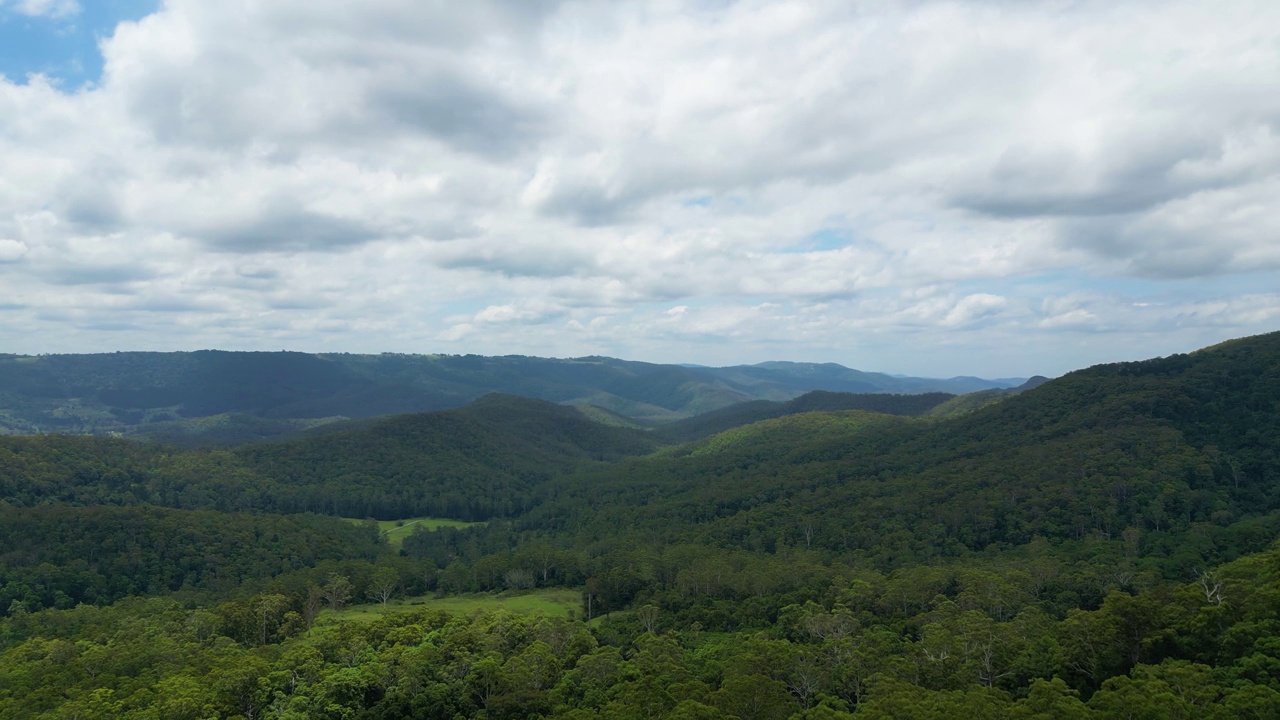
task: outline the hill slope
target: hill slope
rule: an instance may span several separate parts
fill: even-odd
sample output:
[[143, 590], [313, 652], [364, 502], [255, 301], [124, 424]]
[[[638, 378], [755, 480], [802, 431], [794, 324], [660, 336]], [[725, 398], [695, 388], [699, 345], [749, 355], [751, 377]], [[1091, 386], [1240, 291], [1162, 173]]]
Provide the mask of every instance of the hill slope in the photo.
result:
[[703, 368], [633, 362], [601, 357], [553, 359], [518, 356], [369, 355], [199, 351], [187, 353], [122, 353], [91, 355], [0, 356], [0, 433], [65, 432], [155, 433], [158, 438], [190, 442], [205, 438], [224, 444], [290, 432], [324, 419], [359, 418], [457, 407], [493, 391], [568, 404], [591, 404], [632, 419], [669, 421], [755, 399], [785, 401], [812, 390], [914, 393], [959, 392], [1005, 386], [1010, 381], [930, 380], [864, 373], [835, 365], [780, 363], [723, 368]]
[[694, 542], [767, 551], [796, 542], [842, 552], [863, 552], [889, 564], [970, 553], [1003, 544], [1022, 545], [1040, 536], [1064, 542], [1132, 540], [1170, 573], [1264, 546], [1280, 521], [1280, 333], [1236, 341], [1188, 355], [1102, 366], [1076, 372], [967, 415], [946, 421], [879, 423], [844, 433], [806, 432], [820, 414], [787, 416], [751, 433], [751, 442], [722, 442], [714, 452], [666, 453], [556, 482], [556, 499], [523, 518], [520, 528], [573, 534], [579, 539], [609, 537], [608, 546]]
[[427, 515], [473, 520], [519, 512], [531, 507], [539, 485], [558, 474], [651, 451], [657, 444], [646, 432], [594, 422], [575, 408], [524, 398], [490, 395], [462, 408], [327, 426], [306, 437], [227, 450], [197, 450], [182, 452], [122, 439], [64, 436], [0, 438], [0, 501], [25, 507], [49, 503], [130, 505], [142, 503], [225, 511], [316, 512], [334, 515], [391, 519]]
[[[1280, 717], [1280, 544], [1280, 333], [1166, 358], [1088, 368], [956, 417], [917, 417], [841, 409], [797, 412], [750, 423], [644, 456], [654, 439], [610, 415], [608, 428], [553, 403], [492, 395], [459, 410], [330, 424], [297, 439], [236, 449], [182, 451], [107, 437], [0, 437], [0, 714], [3, 718], [268, 716], [283, 708], [299, 717], [556, 717], [979, 718]], [[466, 529], [412, 533], [397, 556], [379, 540], [375, 525], [315, 516], [217, 512], [225, 506], [275, 509], [301, 502], [375, 504], [407, 490], [435, 499], [456, 492], [481, 505], [524, 493], [529, 512]], [[448, 615], [423, 596], [397, 604], [392, 594], [543, 591], [556, 584], [581, 591], [581, 613]], [[91, 607], [136, 593], [179, 595]], [[203, 508], [110, 507], [151, 502]], [[845, 402], [817, 395], [809, 409]]]
[[792, 400], [783, 402], [767, 401], [754, 401], [742, 403], [660, 426], [654, 430], [656, 436], [675, 442], [695, 440], [747, 424], [794, 414], [821, 411], [860, 410], [885, 414], [910, 416], [921, 415], [957, 397], [944, 393], [931, 393], [908, 395], [813, 391]]

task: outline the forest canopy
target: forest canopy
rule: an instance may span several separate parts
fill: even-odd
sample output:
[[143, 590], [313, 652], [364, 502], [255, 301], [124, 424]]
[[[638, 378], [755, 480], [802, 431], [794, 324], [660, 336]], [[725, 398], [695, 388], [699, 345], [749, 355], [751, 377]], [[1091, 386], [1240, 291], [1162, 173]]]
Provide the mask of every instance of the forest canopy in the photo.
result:
[[[1096, 367], [940, 414], [945, 396], [815, 397], [730, 408], [655, 431], [540, 400], [496, 395], [459, 409], [331, 425], [270, 443], [194, 450], [121, 438], [46, 435], [0, 439], [0, 717], [513, 718], [1273, 717], [1280, 713], [1280, 476], [1280, 333], [1239, 340], [1187, 355]], [[581, 599], [576, 607], [530, 615], [483, 609], [485, 600], [567, 592]], [[385, 529], [424, 516], [486, 521], [405, 532], [389, 544]], [[445, 611], [449, 599], [476, 603], [470, 614]]]

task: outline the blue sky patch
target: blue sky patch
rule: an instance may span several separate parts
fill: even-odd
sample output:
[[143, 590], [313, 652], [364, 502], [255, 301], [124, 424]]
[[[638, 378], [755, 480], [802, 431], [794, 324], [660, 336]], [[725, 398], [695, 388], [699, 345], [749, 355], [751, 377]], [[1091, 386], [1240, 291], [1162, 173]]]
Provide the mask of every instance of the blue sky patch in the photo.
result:
[[139, 19], [155, 12], [160, 4], [158, 0], [82, 0], [79, 13], [60, 18], [32, 17], [20, 14], [10, 3], [0, 7], [0, 72], [12, 82], [25, 84], [31, 74], [42, 74], [64, 90], [73, 90], [101, 79], [103, 59], [98, 46], [98, 41], [112, 35], [118, 23]]

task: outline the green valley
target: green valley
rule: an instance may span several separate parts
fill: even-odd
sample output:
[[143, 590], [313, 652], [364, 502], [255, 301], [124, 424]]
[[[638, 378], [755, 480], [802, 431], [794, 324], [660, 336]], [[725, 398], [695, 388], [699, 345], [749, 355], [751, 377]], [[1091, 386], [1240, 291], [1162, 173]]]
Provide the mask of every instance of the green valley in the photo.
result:
[[1082, 369], [1051, 381], [970, 396], [819, 393], [742, 402], [657, 426], [542, 399], [493, 394], [454, 409], [329, 422], [267, 441], [203, 448], [86, 434], [0, 437], [0, 716], [7, 718], [778, 718], [1270, 718], [1280, 708], [1280, 333], [1237, 340], [1189, 354]]

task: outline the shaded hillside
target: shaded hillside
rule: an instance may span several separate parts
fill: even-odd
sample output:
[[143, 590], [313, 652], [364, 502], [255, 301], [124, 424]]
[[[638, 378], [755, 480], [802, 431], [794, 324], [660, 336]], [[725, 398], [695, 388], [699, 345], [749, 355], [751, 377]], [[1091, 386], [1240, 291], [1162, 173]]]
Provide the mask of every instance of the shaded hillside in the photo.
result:
[[788, 387], [794, 390], [822, 389], [834, 392], [912, 394], [939, 392], [961, 394], [1017, 385], [1023, 379], [1005, 379], [991, 380], [962, 376], [943, 379], [910, 377], [855, 370], [833, 363], [806, 363], [773, 361], [750, 366], [737, 366], [719, 369], [722, 375], [746, 385], [756, 382]]
[[533, 505], [535, 488], [556, 475], [576, 469], [584, 463], [610, 461], [651, 451], [656, 445], [644, 432], [592, 422], [575, 408], [525, 398], [491, 395], [461, 409], [394, 417], [366, 423], [352, 429], [325, 432], [316, 437], [241, 448], [235, 455], [257, 474], [293, 488], [293, 510], [308, 510], [343, 515], [395, 518], [424, 514], [470, 520], [523, 512]]
[[265, 418], [247, 413], [223, 413], [187, 419], [153, 422], [133, 428], [128, 437], [181, 447], [200, 447], [229, 446], [302, 434], [319, 427], [347, 421], [343, 416], [316, 418]]
[[556, 475], [654, 450], [656, 441], [644, 431], [597, 423], [572, 407], [512, 396], [490, 395], [460, 409], [326, 425], [301, 438], [226, 450], [172, 451], [164, 447], [120, 439], [68, 436], [0, 438], [0, 500], [24, 507], [47, 503], [128, 505], [146, 503], [182, 508], [205, 508], [223, 511], [316, 512], [335, 515], [391, 519], [427, 515], [473, 520], [517, 513], [532, 507], [538, 486]]
[[769, 551], [798, 542], [835, 551], [866, 553], [889, 565], [1028, 543], [1037, 535], [1065, 542], [1128, 540], [1164, 572], [1177, 572], [1262, 546], [1279, 527], [1273, 514], [1280, 503], [1280, 333], [1237, 341], [1188, 355], [1081, 370], [971, 414], [944, 422], [899, 422], [836, 435], [804, 432], [801, 425], [816, 422], [814, 414], [780, 418], [748, 443], [724, 443], [719, 452], [682, 456], [671, 452], [556, 482], [556, 499], [528, 514], [519, 527], [585, 539], [605, 537], [609, 547], [692, 542]]
[[669, 456], [680, 458], [731, 456], [740, 463], [746, 460], [759, 463], [771, 456], [778, 458], [790, 457], [798, 449], [821, 443], [846, 441], [853, 435], [875, 429], [900, 425], [906, 420], [897, 416], [854, 410], [840, 411], [811, 411], [741, 425], [705, 438], [667, 450]]
[[746, 424], [793, 414], [820, 411], [859, 410], [894, 415], [918, 416], [956, 397], [945, 393], [928, 393], [915, 395], [842, 393], [822, 391], [814, 391], [786, 402], [756, 401], [742, 403], [660, 426], [654, 431], [657, 436], [675, 442], [695, 440]]
[[26, 356], [0, 355], [0, 434], [51, 432], [140, 434], [185, 443], [221, 444], [276, 435], [328, 418], [359, 418], [455, 408], [493, 391], [568, 404], [590, 404], [634, 420], [671, 421], [755, 399], [785, 401], [812, 390], [913, 393], [956, 392], [1003, 386], [1009, 381], [929, 380], [860, 372], [832, 364], [768, 363], [751, 367], [707, 368], [633, 362], [601, 357], [553, 359], [518, 356], [370, 355], [200, 351], [187, 353], [124, 352], [111, 354]]
[[0, 437], [0, 503], [24, 507], [55, 503], [79, 505], [128, 505], [149, 500], [152, 483], [151, 469], [164, 457], [164, 450], [157, 446], [114, 438], [48, 435], [25, 437]]
[[952, 418], [968, 414], [977, 410], [1039, 386], [1050, 380], [1042, 376], [1035, 376], [1022, 384], [1011, 388], [982, 390], [963, 395], [956, 396], [932, 408], [925, 414], [930, 417], [937, 418]]
[[333, 518], [307, 515], [230, 514], [204, 510], [194, 511], [152, 507], [94, 507], [42, 506], [21, 509], [0, 502], [0, 598], [8, 608], [16, 600], [31, 609], [42, 607], [70, 608], [79, 603], [106, 604], [130, 595], [161, 594], [179, 590], [227, 593], [247, 581], [274, 577], [328, 560], [374, 559], [386, 548], [375, 530]]
[[[0, 717], [209, 717], [774, 718], [1270, 718], [1280, 716], [1280, 545], [1280, 333], [1237, 341], [1187, 355], [1084, 369], [956, 417], [939, 419], [815, 407], [844, 400], [816, 396], [795, 405], [809, 410], [753, 422], [645, 455], [655, 438], [600, 410], [614, 425], [594, 423], [572, 407], [493, 395], [459, 410], [326, 424], [299, 438], [229, 450], [187, 451], [111, 438], [38, 436], [0, 439]], [[439, 501], [456, 493], [471, 510], [506, 514], [480, 526], [412, 533], [397, 555], [377, 538], [376, 525], [308, 515], [216, 512], [240, 507], [276, 510], [316, 501], [339, 513]], [[555, 585], [581, 592], [581, 609], [529, 616], [471, 610], [482, 601], [546, 592]], [[451, 617], [440, 600], [468, 607]], [[147, 507], [139, 503], [166, 503], [200, 510]], [[502, 590], [486, 597], [442, 595]]]

